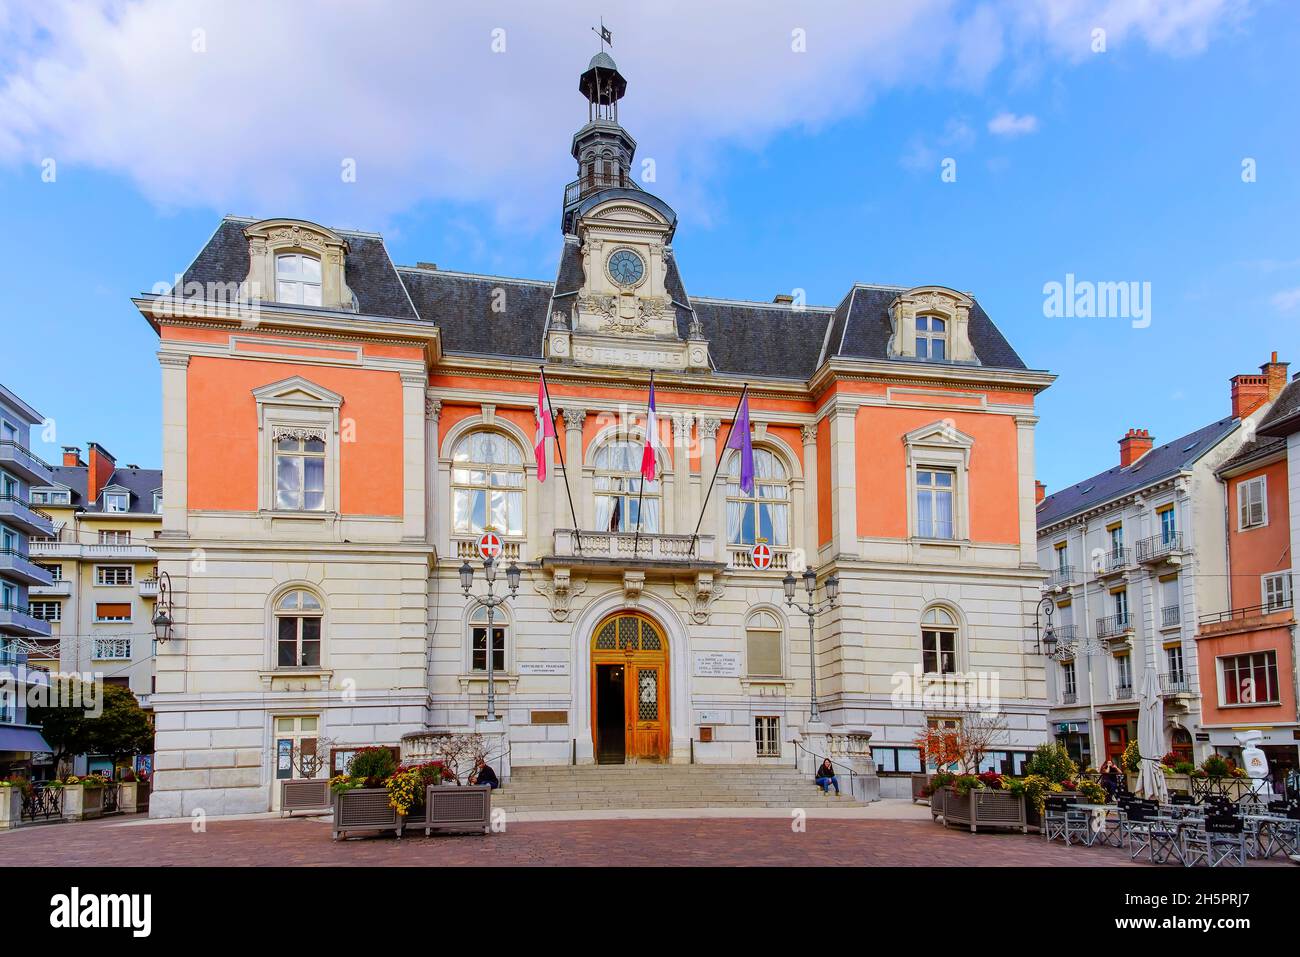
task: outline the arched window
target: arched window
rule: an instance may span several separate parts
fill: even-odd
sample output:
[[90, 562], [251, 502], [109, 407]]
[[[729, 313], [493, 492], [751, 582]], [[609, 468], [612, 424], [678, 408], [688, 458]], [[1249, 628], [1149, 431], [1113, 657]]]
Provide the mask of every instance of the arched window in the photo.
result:
[[296, 253], [288, 253], [276, 255], [276, 301], [284, 303], [320, 306], [322, 302], [321, 287], [321, 262], [318, 258], [308, 255]]
[[777, 614], [768, 610], [759, 610], [750, 615], [746, 622], [747, 671], [750, 677], [783, 677], [782, 630], [781, 621]]
[[[473, 612], [470, 619], [471, 672], [486, 672], [487, 667], [488, 626], [486, 609], [480, 607]], [[493, 672], [504, 673], [506, 665], [505, 651], [507, 626], [498, 613], [494, 618], [492, 629]]]
[[946, 609], [935, 607], [926, 611], [922, 617], [922, 628], [923, 666], [925, 672], [931, 674], [952, 674], [957, 672], [957, 649], [958, 625], [953, 615]]
[[299, 589], [288, 592], [277, 601], [275, 608], [277, 643], [277, 666], [282, 667], [319, 667], [321, 662], [322, 607], [318, 598], [308, 591]]
[[945, 320], [934, 316], [917, 316], [916, 321], [916, 358], [926, 359], [945, 360], [947, 352], [947, 326]]
[[644, 481], [640, 472], [643, 449], [641, 441], [609, 441], [597, 450], [594, 459], [594, 484], [596, 499], [596, 529], [603, 531], [632, 531], [638, 529], [638, 514], [640, 519], [639, 530], [648, 533], [659, 532], [660, 500], [660, 480]]
[[515, 443], [500, 433], [476, 430], [458, 440], [452, 451], [452, 496], [453, 532], [463, 534], [480, 533], [489, 527], [503, 534], [515, 536], [522, 535], [524, 530], [524, 471], [522, 453]]
[[730, 544], [755, 544], [760, 537], [772, 545], [783, 546], [789, 545], [789, 490], [787, 470], [779, 457], [766, 449], [754, 448], [753, 457], [755, 475], [753, 495], [745, 495], [740, 488], [741, 454], [734, 451], [728, 462], [727, 513], [728, 540]]

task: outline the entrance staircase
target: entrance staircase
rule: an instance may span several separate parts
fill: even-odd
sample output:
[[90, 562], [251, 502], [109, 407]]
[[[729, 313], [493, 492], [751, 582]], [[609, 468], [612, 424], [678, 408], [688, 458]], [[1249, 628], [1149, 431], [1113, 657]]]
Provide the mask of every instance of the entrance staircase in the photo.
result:
[[847, 779], [841, 779], [842, 797], [824, 796], [816, 784], [792, 767], [752, 765], [642, 765], [514, 766], [509, 782], [492, 796], [493, 807], [518, 812], [537, 812], [604, 809], [629, 810], [652, 808], [724, 808], [765, 807], [800, 808], [864, 806], [848, 795]]

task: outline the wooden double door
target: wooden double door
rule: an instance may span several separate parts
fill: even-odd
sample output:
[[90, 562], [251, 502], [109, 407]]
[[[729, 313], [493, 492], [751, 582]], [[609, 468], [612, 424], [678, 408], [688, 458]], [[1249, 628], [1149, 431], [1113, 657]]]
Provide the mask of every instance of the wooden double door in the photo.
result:
[[593, 741], [597, 763], [630, 763], [638, 761], [661, 761], [667, 758], [669, 741], [667, 643], [664, 634], [648, 617], [624, 612], [606, 618], [597, 627], [592, 639], [592, 661], [591, 672]]

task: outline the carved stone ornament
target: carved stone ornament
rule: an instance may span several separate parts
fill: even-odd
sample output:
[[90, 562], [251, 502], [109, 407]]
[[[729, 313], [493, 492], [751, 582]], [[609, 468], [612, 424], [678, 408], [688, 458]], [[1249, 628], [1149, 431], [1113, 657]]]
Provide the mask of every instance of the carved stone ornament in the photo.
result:
[[551, 580], [534, 579], [534, 589], [549, 599], [549, 611], [554, 621], [561, 622], [567, 621], [571, 615], [573, 599], [583, 594], [587, 588], [587, 580], [572, 580], [570, 569], [564, 568], [555, 568]]
[[284, 427], [278, 427], [273, 428], [273, 438], [276, 442], [283, 438], [289, 438], [301, 441], [317, 440], [323, 442], [326, 438], [325, 430], [320, 428]]
[[439, 420], [442, 407], [442, 402], [439, 398], [426, 397], [425, 404], [425, 417], [436, 422]]
[[570, 328], [568, 318], [562, 310], [554, 310], [552, 316], [551, 324], [554, 331], [566, 331]]
[[597, 295], [595, 296], [583, 296], [579, 298], [577, 304], [580, 311], [595, 314], [605, 318], [607, 322], [617, 317], [617, 297], [607, 295]]
[[697, 425], [699, 432], [700, 440], [715, 439], [721, 424], [720, 418], [703, 417], [697, 420]]
[[624, 594], [627, 605], [634, 607], [638, 604], [644, 587], [645, 579], [645, 573], [640, 571], [625, 571], [623, 577]]
[[813, 423], [802, 425], [801, 430], [803, 443], [807, 445], [816, 443], [819, 423], [814, 421]]
[[688, 612], [695, 624], [702, 625], [709, 623], [713, 605], [723, 596], [725, 589], [721, 581], [714, 578], [711, 573], [701, 572], [696, 575], [694, 582], [687, 580], [674, 580], [674, 593], [688, 605]]

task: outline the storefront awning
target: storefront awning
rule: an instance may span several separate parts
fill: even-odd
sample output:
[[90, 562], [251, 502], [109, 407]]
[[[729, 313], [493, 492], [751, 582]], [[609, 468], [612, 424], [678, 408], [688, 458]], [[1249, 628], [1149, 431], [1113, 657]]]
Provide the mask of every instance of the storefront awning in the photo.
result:
[[0, 726], [0, 752], [49, 752], [53, 750], [43, 738], [39, 730], [33, 728], [6, 726]]

